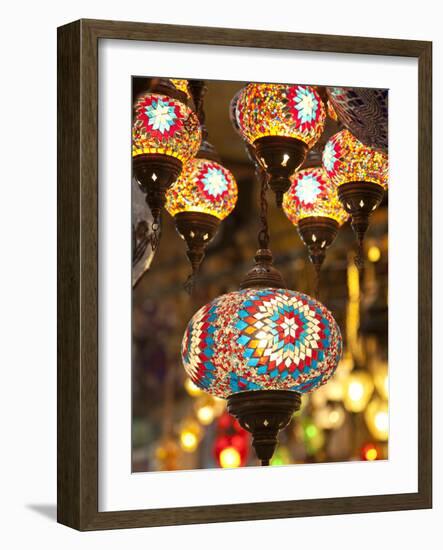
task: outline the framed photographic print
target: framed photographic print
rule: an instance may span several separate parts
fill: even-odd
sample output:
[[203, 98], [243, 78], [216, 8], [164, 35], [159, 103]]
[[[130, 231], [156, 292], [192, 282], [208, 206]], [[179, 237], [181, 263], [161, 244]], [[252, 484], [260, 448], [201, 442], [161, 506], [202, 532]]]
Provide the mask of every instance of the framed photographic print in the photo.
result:
[[283, 33], [90, 20], [80, 20], [58, 29], [58, 522], [82, 530], [122, 528], [426, 508], [432, 507], [431, 326], [432, 219], [431, 42]]

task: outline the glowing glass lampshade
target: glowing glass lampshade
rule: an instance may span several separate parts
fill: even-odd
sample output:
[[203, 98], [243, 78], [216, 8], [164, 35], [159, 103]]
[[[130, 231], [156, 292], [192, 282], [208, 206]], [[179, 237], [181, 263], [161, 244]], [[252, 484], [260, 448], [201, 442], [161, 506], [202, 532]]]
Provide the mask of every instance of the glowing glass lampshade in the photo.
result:
[[173, 98], [160, 94], [148, 93], [140, 96], [135, 105], [135, 116], [132, 132], [132, 150], [134, 174], [140, 186], [147, 196], [147, 200], [156, 219], [165, 201], [165, 192], [178, 177], [182, 169], [182, 165], [193, 157], [198, 151], [201, 141], [201, 132], [197, 115], [185, 104]]
[[236, 105], [236, 118], [239, 129], [245, 140], [254, 146], [258, 157], [270, 176], [270, 185], [276, 195], [277, 204], [281, 206], [283, 195], [290, 186], [289, 178], [301, 165], [305, 159], [307, 152], [318, 140], [324, 129], [326, 114], [322, 101], [315, 89], [309, 86], [293, 85], [251, 83], [241, 90]]
[[281, 275], [272, 264], [272, 255], [269, 249], [259, 249], [255, 257], [255, 265], [241, 282], [241, 290], [220, 296], [197, 311], [189, 323], [182, 342], [182, 359], [186, 372], [195, 384], [209, 394], [227, 399], [229, 413], [237, 418], [241, 426], [252, 434], [254, 447], [262, 465], [268, 465], [277, 444], [277, 433], [286, 426], [301, 405], [301, 395], [325, 383], [334, 373], [341, 355], [342, 341], [338, 326], [329, 311], [319, 302], [306, 295], [286, 289]]
[[371, 435], [380, 441], [387, 441], [389, 433], [389, 415], [387, 402], [375, 397], [369, 404], [365, 412], [365, 420]]
[[177, 180], [167, 191], [165, 209], [174, 217], [177, 229], [188, 245], [188, 256], [191, 262], [194, 272], [196, 272], [204, 256], [204, 250], [216, 233], [219, 223], [232, 212], [237, 200], [238, 191], [235, 179], [231, 172], [215, 161], [202, 158], [194, 158], [186, 163], [180, 176]]
[[245, 146], [246, 152], [250, 160], [257, 166], [257, 164], [261, 164], [260, 160], [257, 156], [256, 152], [253, 146], [250, 142], [245, 139], [242, 133], [238, 124], [237, 115], [237, 104], [242, 90], [239, 90], [234, 96], [231, 100], [229, 107], [229, 117], [232, 125], [236, 133], [243, 139]]
[[219, 220], [226, 218], [232, 211], [236, 204], [238, 192], [236, 181], [232, 173], [217, 162], [200, 158], [195, 158], [186, 163], [179, 178], [169, 189], [167, 193], [165, 207], [171, 216], [184, 212], [201, 212], [215, 217]]
[[345, 386], [344, 404], [346, 409], [351, 412], [356, 412], [354, 413], [362, 412], [365, 408], [374, 391], [374, 386], [371, 375], [364, 370], [356, 369], [351, 372], [346, 381]]
[[310, 259], [318, 273], [324, 260], [326, 251], [336, 237], [338, 229], [349, 217], [338, 198], [336, 187], [330, 180], [323, 168], [309, 168], [300, 171], [291, 177], [291, 188], [284, 194], [283, 205], [283, 210], [290, 221], [297, 226], [301, 238], [308, 249]]
[[346, 129], [332, 136], [325, 146], [323, 154], [323, 165], [329, 177], [337, 187], [338, 196], [344, 208], [351, 216], [353, 229], [358, 241], [360, 250], [357, 264], [361, 267], [363, 259], [362, 249], [364, 236], [368, 228], [370, 215], [379, 205], [388, 186], [388, 159], [387, 155], [364, 145]]
[[266, 288], [262, 289], [246, 289], [222, 295], [200, 309], [189, 322], [182, 344], [182, 359], [186, 372], [194, 383], [206, 392], [219, 397], [227, 398], [233, 394], [249, 390], [287, 390], [301, 393], [308, 392], [325, 383], [334, 373], [341, 355], [342, 343], [339, 329], [332, 315], [321, 303], [306, 295], [286, 289]]
[[285, 195], [283, 202], [283, 208], [286, 215], [291, 222], [296, 225], [303, 219], [314, 217], [319, 217], [328, 218], [336, 221], [340, 227], [350, 217], [343, 208], [338, 198], [336, 188], [327, 175], [323, 168], [309, 168], [300, 171], [291, 177], [291, 187]]
[[388, 185], [388, 159], [387, 155], [364, 145], [352, 134], [347, 130], [343, 130], [332, 136], [325, 146], [323, 154], [323, 165], [330, 179], [338, 186], [353, 182], [357, 182], [374, 183], [386, 189]]

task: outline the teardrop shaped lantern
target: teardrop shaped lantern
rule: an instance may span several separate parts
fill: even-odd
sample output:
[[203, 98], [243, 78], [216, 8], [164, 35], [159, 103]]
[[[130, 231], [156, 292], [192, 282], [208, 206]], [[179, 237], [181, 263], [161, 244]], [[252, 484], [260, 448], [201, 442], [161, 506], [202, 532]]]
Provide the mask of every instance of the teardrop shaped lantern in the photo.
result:
[[339, 227], [345, 223], [349, 216], [339, 201], [335, 185], [331, 182], [323, 168], [319, 167], [301, 170], [291, 177], [291, 187], [284, 196], [283, 203], [283, 209], [287, 217], [297, 228], [301, 238], [308, 249], [310, 259], [316, 270], [317, 277], [324, 260], [327, 248], [332, 244], [336, 237]]
[[146, 197], [157, 226], [162, 206], [164, 206], [166, 190], [175, 182], [181, 172], [183, 164], [196, 155], [201, 142], [201, 132], [197, 115], [184, 103], [166, 95], [155, 93], [146, 93], [138, 98], [135, 105], [135, 116], [132, 133], [132, 150], [134, 175]]
[[187, 326], [182, 345], [182, 359], [186, 372], [196, 385], [209, 394], [227, 399], [229, 412], [238, 419], [242, 427], [252, 434], [254, 447], [262, 465], [268, 465], [276, 446], [278, 432], [288, 424], [294, 412], [299, 409], [302, 393], [309, 392], [327, 382], [334, 372], [341, 355], [342, 341], [339, 329], [331, 313], [318, 301], [306, 295], [286, 289], [280, 274], [272, 265], [272, 256], [269, 250], [258, 250], [256, 257], [256, 264], [243, 281], [241, 289], [218, 297], [198, 310]]
[[388, 186], [388, 159], [387, 155], [364, 145], [347, 130], [343, 130], [330, 138], [326, 144], [323, 153], [323, 165], [329, 177], [337, 187], [338, 196], [344, 208], [351, 217], [351, 224], [358, 241], [359, 251], [356, 260], [357, 266], [362, 267], [363, 259], [363, 240], [369, 224], [369, 219], [372, 213], [379, 205], [383, 198], [385, 190]]
[[221, 221], [229, 215], [235, 207], [238, 193], [236, 181], [232, 173], [216, 161], [205, 158], [194, 158], [186, 163], [179, 178], [167, 191], [165, 208], [174, 218], [177, 230], [187, 244], [187, 254], [192, 266], [193, 274], [197, 272], [204, 257], [206, 247], [214, 236]]
[[251, 83], [241, 90], [236, 105], [236, 117], [239, 129], [245, 140], [254, 146], [256, 154], [268, 173], [270, 187], [275, 193], [277, 205], [281, 206], [284, 194], [290, 187], [290, 177], [304, 162], [307, 152], [317, 141], [323, 132], [326, 115], [323, 103], [318, 93], [313, 87], [298, 85], [266, 84]]

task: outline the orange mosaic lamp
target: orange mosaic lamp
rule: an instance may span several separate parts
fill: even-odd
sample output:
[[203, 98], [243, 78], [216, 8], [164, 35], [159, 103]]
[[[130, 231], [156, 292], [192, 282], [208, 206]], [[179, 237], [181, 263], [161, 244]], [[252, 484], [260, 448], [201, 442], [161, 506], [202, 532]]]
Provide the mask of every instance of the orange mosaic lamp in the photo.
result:
[[254, 146], [256, 154], [269, 176], [269, 185], [275, 194], [277, 205], [281, 206], [284, 194], [290, 187], [290, 177], [303, 163], [309, 150], [319, 139], [324, 129], [326, 114], [323, 102], [314, 87], [298, 85], [268, 84], [251, 83], [241, 90], [236, 103], [236, 119], [239, 130], [245, 140]]
[[135, 106], [135, 114], [132, 132], [132, 146], [133, 168], [134, 175], [146, 197], [157, 225], [161, 208], [164, 207], [166, 190], [176, 181], [182, 170], [183, 164], [195, 156], [200, 146], [201, 140], [201, 132], [198, 117], [186, 104], [172, 97], [156, 93], [146, 93], [137, 99]]
[[330, 179], [337, 187], [338, 197], [347, 213], [351, 215], [351, 223], [359, 245], [359, 252], [356, 259], [357, 266], [362, 267], [363, 257], [363, 240], [368, 227], [371, 214], [379, 205], [383, 199], [384, 193], [388, 186], [388, 155], [364, 145], [346, 129], [332, 136], [325, 146], [323, 153], [323, 166]]
[[186, 163], [180, 176], [177, 180], [167, 191], [165, 208], [174, 218], [177, 230], [187, 244], [187, 254], [192, 266], [193, 274], [197, 272], [204, 257], [206, 247], [214, 236], [221, 221], [231, 213], [236, 204], [238, 192], [236, 181], [232, 173], [215, 160], [204, 158], [193, 158]]
[[336, 237], [339, 227], [345, 223], [349, 217], [338, 198], [336, 186], [331, 182], [324, 168], [318, 167], [301, 170], [291, 177], [291, 187], [284, 196], [283, 203], [283, 209], [287, 217], [297, 228], [301, 238], [308, 249], [310, 259], [315, 268], [318, 275], [325, 258], [327, 248], [332, 244]]

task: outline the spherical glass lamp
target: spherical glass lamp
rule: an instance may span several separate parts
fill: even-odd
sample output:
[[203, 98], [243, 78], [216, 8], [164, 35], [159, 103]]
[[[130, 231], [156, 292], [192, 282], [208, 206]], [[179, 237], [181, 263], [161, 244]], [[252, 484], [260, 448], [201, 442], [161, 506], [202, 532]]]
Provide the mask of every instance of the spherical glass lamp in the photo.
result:
[[364, 145], [352, 134], [346, 129], [332, 136], [325, 146], [323, 153], [323, 166], [329, 177], [337, 187], [338, 196], [344, 208], [351, 217], [353, 230], [357, 237], [360, 249], [358, 263], [361, 267], [363, 240], [368, 227], [370, 216], [380, 203], [388, 186], [388, 159], [387, 155]]
[[304, 162], [308, 150], [316, 143], [323, 132], [326, 114], [322, 100], [315, 89], [309, 86], [293, 85], [251, 83], [241, 90], [236, 105], [236, 118], [239, 129], [245, 140], [254, 146], [257, 155], [269, 175], [269, 183], [276, 196], [277, 205], [281, 206], [284, 194], [290, 186], [290, 177]]
[[304, 294], [286, 289], [275, 268], [270, 267], [269, 251], [260, 250], [256, 256], [256, 265], [246, 277], [241, 286], [241, 290], [220, 296], [198, 310], [188, 325], [182, 342], [182, 359], [186, 372], [195, 384], [209, 394], [227, 399], [229, 412], [238, 418], [241, 426], [253, 434], [253, 445], [262, 464], [268, 464], [276, 445], [278, 431], [288, 424], [295, 410], [299, 408], [302, 393], [309, 392], [327, 382], [336, 369], [342, 350], [342, 340], [339, 328], [331, 313], [318, 301]]
[[194, 273], [197, 271], [204, 257], [205, 248], [214, 236], [221, 221], [231, 213], [236, 204], [238, 192], [236, 181], [232, 173], [216, 161], [203, 158], [193, 158], [186, 163], [180, 176], [177, 180], [167, 191], [165, 208], [174, 219], [178, 232], [186, 242], [188, 249], [187, 253]]
[[147, 93], [138, 98], [135, 105], [135, 115], [132, 132], [132, 150], [134, 175], [144, 193], [155, 219], [158, 219], [160, 211], [164, 204], [166, 191], [178, 177], [184, 164], [196, 154], [201, 142], [201, 132], [197, 116], [188, 106], [176, 99], [158, 93]]
[[345, 223], [349, 216], [339, 201], [335, 185], [331, 182], [323, 168], [319, 167], [301, 170], [291, 177], [291, 187], [284, 196], [283, 203], [283, 210], [288, 218], [297, 228], [301, 238], [308, 249], [310, 259], [318, 273], [325, 258], [326, 251], [336, 237], [339, 227]]

